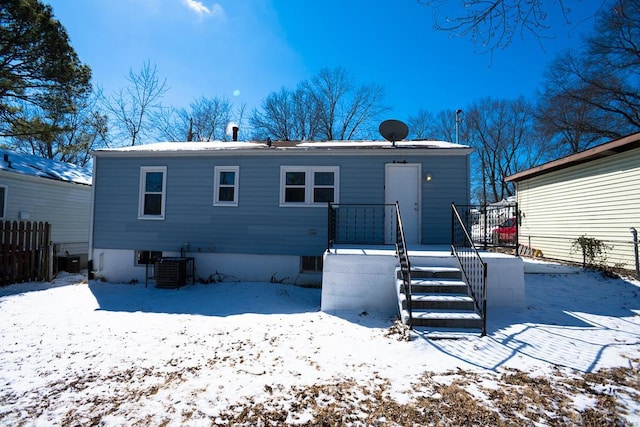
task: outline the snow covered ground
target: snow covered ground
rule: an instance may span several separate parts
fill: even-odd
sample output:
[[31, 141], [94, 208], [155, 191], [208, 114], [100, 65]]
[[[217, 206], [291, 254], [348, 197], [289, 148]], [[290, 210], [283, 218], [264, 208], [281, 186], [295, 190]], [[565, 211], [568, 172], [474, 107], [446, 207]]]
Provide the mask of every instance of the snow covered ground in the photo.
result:
[[429, 341], [415, 332], [410, 335], [390, 319], [371, 313], [320, 313], [320, 290], [269, 283], [227, 283], [199, 284], [175, 290], [145, 288], [144, 284], [87, 283], [82, 275], [61, 275], [51, 283], [26, 283], [0, 288], [0, 425], [54, 425], [362, 425], [455, 424], [464, 420], [485, 424], [499, 421], [510, 425], [587, 424], [590, 419], [601, 425], [627, 423], [640, 425], [640, 282], [629, 279], [616, 279], [552, 264], [527, 262], [526, 308], [495, 310], [489, 313], [488, 337]]

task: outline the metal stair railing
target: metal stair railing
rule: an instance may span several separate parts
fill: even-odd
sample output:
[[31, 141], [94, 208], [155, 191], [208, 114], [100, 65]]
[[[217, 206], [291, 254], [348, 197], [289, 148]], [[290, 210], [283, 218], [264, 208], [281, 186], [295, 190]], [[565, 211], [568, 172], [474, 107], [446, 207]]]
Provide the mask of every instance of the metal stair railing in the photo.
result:
[[403, 290], [407, 303], [407, 308], [409, 316], [409, 322], [408, 326], [411, 328], [413, 326], [412, 307], [411, 278], [411, 268], [402, 221], [398, 202], [395, 203], [396, 219], [396, 251], [399, 261], [402, 279], [403, 281]]
[[455, 204], [456, 203], [452, 203], [451, 232], [451, 253], [456, 256], [460, 265], [464, 279], [468, 286], [476, 308], [482, 320], [482, 336], [486, 335], [487, 292], [487, 264], [482, 259], [465, 225]]

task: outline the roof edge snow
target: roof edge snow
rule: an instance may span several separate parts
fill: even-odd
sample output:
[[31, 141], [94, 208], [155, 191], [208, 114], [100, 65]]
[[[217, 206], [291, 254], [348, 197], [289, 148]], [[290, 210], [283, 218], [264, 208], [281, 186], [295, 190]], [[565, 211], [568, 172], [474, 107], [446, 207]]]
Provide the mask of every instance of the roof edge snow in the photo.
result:
[[178, 153], [229, 152], [260, 152], [274, 154], [286, 152], [329, 152], [344, 153], [375, 150], [443, 150], [470, 153], [472, 147], [443, 141], [433, 141], [421, 140], [419, 141], [399, 141], [394, 144], [386, 141], [329, 141], [319, 142], [299, 141], [249, 142], [233, 141], [179, 142], [162, 142], [133, 146], [96, 150], [92, 152], [93, 156], [128, 153], [137, 155], [155, 153], [159, 154]]
[[86, 185], [92, 185], [92, 173], [89, 169], [80, 167], [73, 164], [4, 149], [0, 149], [0, 171], [67, 182]]

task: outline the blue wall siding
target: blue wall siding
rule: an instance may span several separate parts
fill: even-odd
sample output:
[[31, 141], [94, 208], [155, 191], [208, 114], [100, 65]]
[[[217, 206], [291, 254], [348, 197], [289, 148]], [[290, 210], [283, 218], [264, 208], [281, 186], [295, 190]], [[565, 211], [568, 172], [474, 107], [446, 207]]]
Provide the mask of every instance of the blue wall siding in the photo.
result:
[[[430, 172], [434, 178], [430, 183], [422, 182], [422, 233], [423, 243], [445, 243], [449, 240], [450, 202], [467, 203], [469, 194], [468, 156], [383, 156], [303, 155], [269, 156], [240, 153], [235, 156], [161, 157], [145, 158], [120, 157], [97, 157], [94, 181], [95, 196], [94, 215], [94, 247], [112, 249], [139, 249], [177, 251], [184, 243], [188, 243], [192, 252], [245, 253], [295, 255], [321, 255], [326, 245], [327, 231], [327, 210], [323, 207], [279, 207], [281, 165], [340, 166], [340, 203], [384, 203], [385, 164], [397, 161], [422, 164], [422, 173]], [[140, 166], [167, 166], [167, 179], [165, 220], [137, 220]], [[214, 166], [239, 166], [238, 207], [213, 206]]]
[[422, 183], [422, 241], [426, 244], [449, 244], [451, 240], [451, 202], [461, 205], [466, 205], [470, 203], [470, 179], [469, 156], [457, 156], [455, 157], [441, 158], [435, 157], [423, 162], [423, 176], [428, 172], [433, 176], [432, 181]]

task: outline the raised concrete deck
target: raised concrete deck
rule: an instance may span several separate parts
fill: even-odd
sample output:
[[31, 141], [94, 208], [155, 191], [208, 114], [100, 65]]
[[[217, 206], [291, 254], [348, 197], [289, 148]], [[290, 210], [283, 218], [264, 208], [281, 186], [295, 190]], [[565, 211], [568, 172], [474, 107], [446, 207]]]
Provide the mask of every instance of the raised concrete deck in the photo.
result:
[[[327, 251], [324, 255], [321, 310], [327, 312], [344, 310], [363, 311], [373, 311], [395, 315], [398, 309], [395, 287], [395, 270], [398, 265], [394, 245], [382, 246], [364, 246], [340, 245]], [[504, 307], [524, 307], [524, 266], [521, 258], [499, 253], [480, 251], [480, 255], [487, 264], [487, 304], [489, 308]], [[433, 267], [459, 267], [457, 259], [451, 255], [449, 246], [410, 245], [408, 251], [412, 267], [424, 266]], [[491, 309], [487, 315], [491, 317]]]

